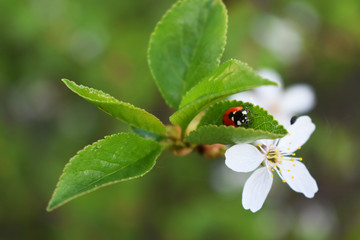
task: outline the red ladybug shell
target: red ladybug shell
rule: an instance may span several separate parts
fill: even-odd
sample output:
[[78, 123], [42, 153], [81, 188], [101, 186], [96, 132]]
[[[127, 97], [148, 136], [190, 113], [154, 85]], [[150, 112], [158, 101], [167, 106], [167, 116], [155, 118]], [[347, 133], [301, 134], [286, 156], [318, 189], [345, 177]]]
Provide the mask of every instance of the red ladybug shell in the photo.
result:
[[227, 110], [223, 115], [222, 117], [223, 123], [223, 124], [227, 126], [231, 126], [238, 127], [235, 123], [229, 116], [230, 113], [232, 112], [234, 114], [237, 112], [242, 110], [243, 108], [242, 106], [238, 106], [236, 107], [232, 107]]

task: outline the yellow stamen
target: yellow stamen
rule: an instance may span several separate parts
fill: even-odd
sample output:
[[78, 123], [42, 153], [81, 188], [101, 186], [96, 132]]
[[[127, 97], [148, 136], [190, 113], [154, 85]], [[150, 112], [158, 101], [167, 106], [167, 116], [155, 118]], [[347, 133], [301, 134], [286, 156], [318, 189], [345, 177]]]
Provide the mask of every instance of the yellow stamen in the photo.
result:
[[294, 176], [290, 177], [293, 179], [294, 179]]
[[290, 172], [290, 169], [288, 169], [288, 172]]
[[298, 148], [300, 151], [301, 147], [301, 146], [299, 146]]
[[283, 183], [287, 182], [285, 181], [287, 180], [282, 180]]
[[295, 156], [297, 154], [293, 153], [292, 156]]
[[293, 168], [294, 167], [297, 165], [293, 164]]
[[304, 160], [302, 159], [304, 158], [299, 158], [300, 161]]

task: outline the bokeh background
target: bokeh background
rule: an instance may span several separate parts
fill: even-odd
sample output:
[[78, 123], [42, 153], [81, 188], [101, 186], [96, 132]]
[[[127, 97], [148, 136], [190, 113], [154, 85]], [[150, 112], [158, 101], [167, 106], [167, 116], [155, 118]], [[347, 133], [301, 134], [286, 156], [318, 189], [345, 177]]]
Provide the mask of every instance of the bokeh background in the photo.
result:
[[108, 187], [77, 199], [50, 213], [44, 210], [64, 166], [79, 149], [107, 135], [128, 130], [127, 126], [105, 114], [68, 90], [59, 79], [65, 78], [105, 91], [122, 100], [146, 109], [168, 124], [168, 117], [173, 111], [165, 105], [152, 79], [146, 60], [148, 39], [155, 25], [174, 0], [91, 1], [79, 0], [0, 0], [0, 239], [270, 239], [360, 239], [360, 163], [357, 149], [359, 145], [360, 15], [360, 0], [335, 1], [308, 0], [288, 1], [253, 1], [225, 0], [229, 15], [228, 41], [223, 59], [236, 58], [246, 62], [255, 69], [268, 68], [278, 72], [283, 78], [285, 87], [297, 83], [308, 83], [315, 89], [317, 104], [309, 114], [318, 127], [312, 137], [299, 153], [319, 185], [319, 191], [312, 200], [294, 192], [286, 185], [276, 181], [262, 209], [254, 214], [243, 209], [241, 202], [241, 187], [247, 176], [235, 175], [224, 168], [224, 159], [209, 160], [195, 153], [185, 157], [175, 157], [168, 153], [162, 154], [153, 170], [142, 178]]

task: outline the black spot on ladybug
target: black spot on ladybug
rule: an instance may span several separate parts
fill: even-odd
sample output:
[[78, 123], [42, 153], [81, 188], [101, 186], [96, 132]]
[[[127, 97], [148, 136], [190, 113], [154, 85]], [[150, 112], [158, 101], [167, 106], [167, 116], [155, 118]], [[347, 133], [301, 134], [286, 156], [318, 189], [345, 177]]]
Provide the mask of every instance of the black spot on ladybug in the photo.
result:
[[248, 117], [247, 116], [247, 111], [237, 111], [235, 112], [230, 112], [229, 117], [229, 119], [233, 120], [234, 124], [235, 122], [236, 127], [240, 127], [243, 124], [249, 124], [250, 122]]
[[222, 118], [223, 122], [224, 125], [229, 126], [239, 127], [244, 125], [247, 126], [252, 123], [249, 118], [249, 114], [250, 116], [254, 116], [251, 112], [247, 107], [245, 108], [242, 106], [235, 106], [237, 107], [232, 107], [230, 108], [224, 113]]

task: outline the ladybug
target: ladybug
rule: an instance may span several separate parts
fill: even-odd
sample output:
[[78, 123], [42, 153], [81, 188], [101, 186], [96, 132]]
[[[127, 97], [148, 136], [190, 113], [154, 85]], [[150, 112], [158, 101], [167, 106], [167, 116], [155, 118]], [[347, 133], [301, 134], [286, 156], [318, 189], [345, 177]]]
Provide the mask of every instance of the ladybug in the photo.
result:
[[229, 126], [239, 127], [243, 125], [253, 124], [252, 123], [250, 120], [248, 115], [253, 116], [249, 109], [246, 107], [239, 106], [235, 107], [232, 107], [230, 108], [224, 113], [222, 118], [223, 122], [224, 125]]

